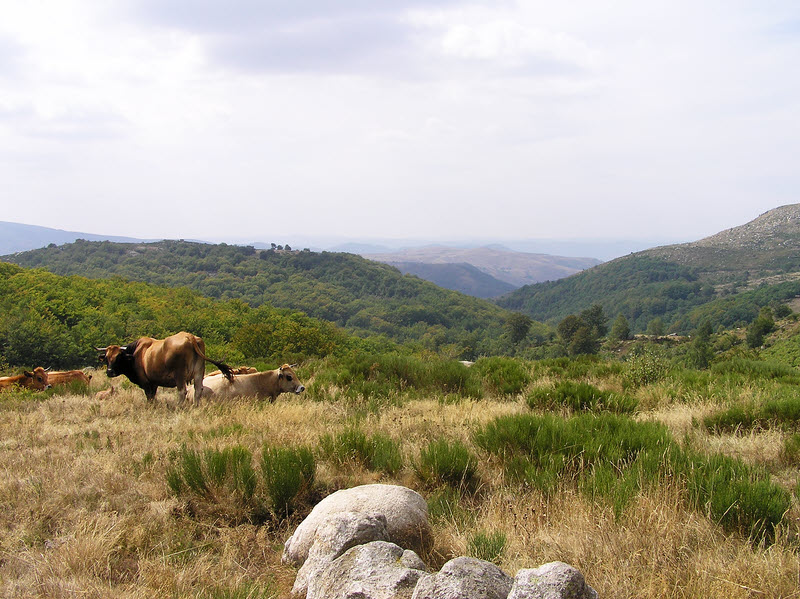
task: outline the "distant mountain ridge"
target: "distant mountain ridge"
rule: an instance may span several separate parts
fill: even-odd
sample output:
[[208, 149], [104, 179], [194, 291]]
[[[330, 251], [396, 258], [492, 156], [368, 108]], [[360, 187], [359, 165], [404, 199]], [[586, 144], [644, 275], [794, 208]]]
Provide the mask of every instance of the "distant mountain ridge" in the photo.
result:
[[517, 288], [510, 284], [499, 280], [467, 263], [433, 264], [417, 262], [386, 262], [406, 274], [411, 274], [433, 283], [441, 287], [476, 297], [486, 299], [498, 297]]
[[41, 248], [53, 243], [57, 245], [74, 242], [78, 239], [84, 239], [88, 241], [109, 241], [125, 243], [146, 242], [157, 241], [153, 239], [148, 240], [129, 237], [92, 234], [10, 222], [0, 221], [0, 255], [4, 255]]
[[486, 274], [515, 288], [534, 283], [562, 278], [602, 263], [599, 259], [582, 257], [568, 257], [518, 252], [497, 247], [459, 248], [440, 246], [417, 247], [390, 253], [362, 254], [364, 258], [386, 263], [399, 264], [417, 263], [430, 264], [469, 264]]
[[[729, 325], [747, 321], [757, 313], [760, 300], [743, 298], [737, 303], [732, 300], [745, 293], [761, 290], [759, 297], [775, 301], [789, 301], [800, 289], [800, 203], [776, 208], [761, 215], [752, 221], [694, 242], [657, 247], [616, 259], [558, 281], [525, 286], [499, 299], [497, 303], [505, 308], [524, 312], [537, 320], [552, 323], [596, 304], [601, 305], [608, 316], [625, 315], [635, 331], [642, 331], [652, 319], [659, 318], [675, 332], [689, 332], [700, 318], [708, 318], [716, 323]], [[767, 285], [772, 291], [760, 289]]]

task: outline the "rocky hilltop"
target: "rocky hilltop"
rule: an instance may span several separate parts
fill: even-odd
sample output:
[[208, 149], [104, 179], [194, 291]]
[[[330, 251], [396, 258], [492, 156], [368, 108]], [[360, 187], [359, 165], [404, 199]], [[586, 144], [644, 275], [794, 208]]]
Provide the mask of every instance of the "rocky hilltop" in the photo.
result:
[[800, 270], [800, 203], [775, 208], [761, 215], [752, 221], [694, 242], [658, 247], [641, 253], [698, 269], [713, 280], [715, 273], [740, 273], [748, 280], [761, 280], [765, 277], [796, 272]]
[[792, 204], [770, 210], [747, 224], [729, 229], [692, 243], [685, 244], [689, 247], [715, 247], [731, 249], [745, 249], [750, 248], [760, 250], [780, 249], [800, 246], [800, 204]]

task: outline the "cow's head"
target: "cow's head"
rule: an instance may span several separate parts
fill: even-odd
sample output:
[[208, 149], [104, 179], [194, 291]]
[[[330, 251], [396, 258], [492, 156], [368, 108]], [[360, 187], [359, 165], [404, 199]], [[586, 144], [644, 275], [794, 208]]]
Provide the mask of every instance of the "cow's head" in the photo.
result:
[[51, 386], [48, 381], [48, 375], [46, 370], [41, 367], [36, 367], [32, 372], [26, 371], [23, 372], [25, 379], [23, 384], [25, 387], [37, 390], [43, 390], [47, 389]]
[[289, 392], [298, 394], [304, 391], [305, 389], [304, 385], [299, 381], [293, 369], [296, 365], [285, 364], [279, 368], [278, 383], [281, 392]]
[[116, 377], [129, 371], [129, 367], [133, 362], [133, 355], [134, 345], [121, 346], [115, 345], [111, 345], [104, 348], [95, 347], [98, 352], [99, 361], [106, 364], [106, 373], [109, 378]]

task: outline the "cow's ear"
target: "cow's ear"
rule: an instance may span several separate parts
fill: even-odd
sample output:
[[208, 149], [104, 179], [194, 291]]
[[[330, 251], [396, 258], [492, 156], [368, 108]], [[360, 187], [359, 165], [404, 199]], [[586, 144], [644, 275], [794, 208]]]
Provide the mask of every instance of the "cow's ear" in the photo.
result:
[[27, 371], [23, 371], [24, 376], [28, 378], [33, 378], [35, 373]]

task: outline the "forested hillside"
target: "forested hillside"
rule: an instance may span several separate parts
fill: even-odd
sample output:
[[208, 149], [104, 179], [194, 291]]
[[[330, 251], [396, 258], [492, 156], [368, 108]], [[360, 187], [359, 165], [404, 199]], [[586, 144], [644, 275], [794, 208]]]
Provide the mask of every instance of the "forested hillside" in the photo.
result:
[[332, 322], [361, 337], [383, 335], [397, 342], [412, 341], [435, 351], [447, 345], [457, 355], [468, 358], [483, 354], [499, 353], [507, 349], [508, 341], [504, 336], [508, 311], [489, 302], [440, 288], [416, 277], [403, 275], [393, 267], [372, 262], [352, 254], [302, 251], [266, 250], [222, 244], [214, 245], [181, 241], [166, 241], [150, 244], [129, 244], [79, 241], [71, 244], [49, 247], [8, 256], [6, 260], [27, 267], [41, 267], [59, 275], [79, 275], [92, 278], [118, 277], [172, 287], [187, 286], [210, 298], [242, 300], [252, 307], [267, 305], [301, 311], [310, 316]]
[[737, 326], [750, 322], [762, 307], [771, 303], [788, 301], [800, 293], [800, 204], [775, 209], [745, 225], [693, 243], [656, 248], [617, 259], [565, 279], [523, 287], [499, 299], [497, 303], [506, 309], [521, 311], [538, 321], [555, 322], [598, 303], [612, 317], [622, 313], [634, 332], [642, 332], [657, 318], [672, 332], [689, 333], [702, 318], [708, 318], [713, 326]]
[[141, 336], [163, 337], [184, 329], [205, 338], [209, 355], [237, 364], [255, 360], [274, 364], [344, 352], [354, 348], [375, 348], [375, 344], [348, 335], [330, 323], [319, 321], [298, 312], [274, 308], [266, 304], [253, 309], [240, 300], [216, 301], [185, 288], [167, 288], [117, 279], [93, 280], [78, 276], [59, 276], [40, 270], [31, 270], [0, 262], [0, 367], [41, 365], [56, 368], [74, 368], [96, 365], [98, 357], [93, 347], [127, 343]]

